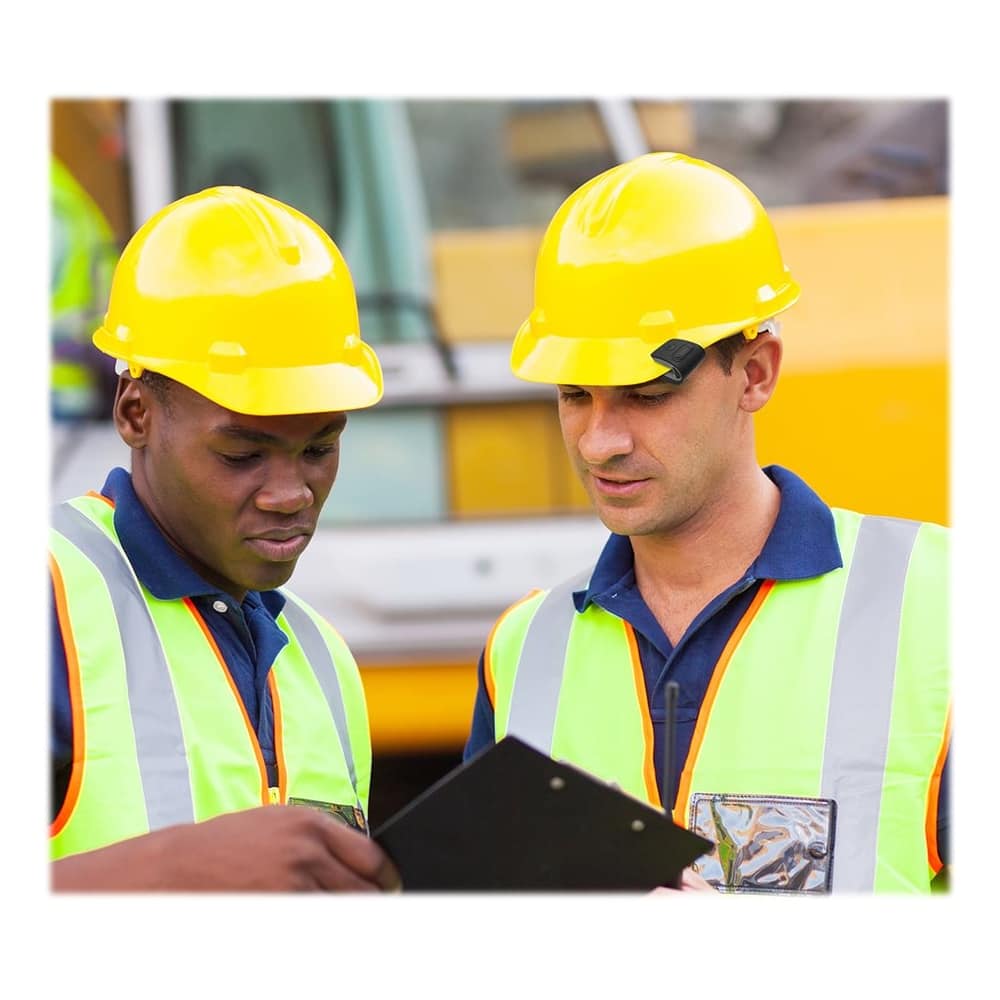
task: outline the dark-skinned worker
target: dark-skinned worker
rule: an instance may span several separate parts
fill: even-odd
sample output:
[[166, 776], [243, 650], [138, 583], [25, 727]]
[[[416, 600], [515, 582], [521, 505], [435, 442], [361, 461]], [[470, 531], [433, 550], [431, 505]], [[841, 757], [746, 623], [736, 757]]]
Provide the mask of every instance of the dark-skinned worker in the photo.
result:
[[[559, 420], [569, 456], [610, 536], [595, 563], [561, 585], [529, 593], [500, 616], [484, 648], [467, 758], [508, 732], [659, 807], [665, 786], [674, 820], [718, 844], [692, 867], [701, 881], [726, 892], [926, 892], [941, 885], [946, 858], [947, 798], [941, 782], [949, 744], [947, 529], [938, 525], [830, 508], [800, 477], [779, 466], [758, 466], [753, 419], [776, 391], [783, 351], [775, 319], [800, 297], [763, 206], [743, 182], [712, 164], [675, 153], [652, 153], [615, 167], [586, 182], [562, 204], [546, 230], [537, 258], [534, 307], [514, 339], [510, 364], [519, 378], [557, 385]], [[675, 745], [663, 755], [665, 688], [677, 683]], [[663, 757], [674, 761], [664, 787]]]
[[61, 890], [385, 890], [399, 887], [398, 873], [365, 829], [372, 755], [364, 696], [356, 663], [341, 636], [307, 604], [283, 588], [311, 537], [338, 470], [340, 442], [349, 411], [376, 404], [384, 386], [378, 358], [360, 336], [356, 298], [346, 262], [328, 235], [311, 219], [281, 202], [240, 187], [215, 187], [180, 199], [150, 218], [129, 241], [115, 269], [107, 312], [93, 343], [114, 359], [120, 374], [112, 412], [117, 431], [131, 450], [131, 471], [112, 469], [100, 491], [59, 504], [53, 511], [49, 562], [52, 582], [52, 887]]

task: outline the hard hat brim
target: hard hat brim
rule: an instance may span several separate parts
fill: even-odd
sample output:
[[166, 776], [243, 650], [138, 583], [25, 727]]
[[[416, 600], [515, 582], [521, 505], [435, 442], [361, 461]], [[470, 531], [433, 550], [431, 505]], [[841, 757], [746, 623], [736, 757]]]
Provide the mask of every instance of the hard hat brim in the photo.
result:
[[661, 376], [668, 368], [652, 360], [650, 353], [659, 344], [651, 345], [638, 337], [606, 338], [575, 338], [537, 333], [527, 321], [519, 330], [512, 349], [511, 368], [516, 376], [526, 381], [556, 384], [608, 386], [638, 384]]
[[755, 312], [729, 322], [681, 328], [673, 322], [641, 322], [631, 335], [580, 337], [553, 332], [550, 324], [533, 313], [520, 327], [512, 345], [510, 362], [513, 373], [524, 381], [570, 385], [620, 386], [641, 384], [660, 377], [672, 369], [651, 358], [652, 353], [672, 337], [679, 337], [705, 348], [733, 334], [756, 326], [793, 305], [799, 297], [800, 287], [789, 279], [779, 293], [761, 303]]
[[[292, 367], [247, 367], [242, 370], [226, 372], [211, 369], [210, 365], [136, 355], [126, 360], [179, 382], [220, 406], [238, 413], [261, 416], [347, 411], [369, 407], [377, 403], [383, 395], [383, 376], [377, 357], [369, 345], [358, 340], [351, 352], [351, 357], [324, 364]], [[109, 353], [99, 337], [100, 330], [94, 337], [95, 345]]]

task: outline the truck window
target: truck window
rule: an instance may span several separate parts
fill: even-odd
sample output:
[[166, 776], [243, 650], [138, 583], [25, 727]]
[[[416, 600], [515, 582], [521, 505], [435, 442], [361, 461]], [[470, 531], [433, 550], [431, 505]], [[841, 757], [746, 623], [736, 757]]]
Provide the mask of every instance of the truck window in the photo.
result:
[[420, 162], [431, 224], [436, 230], [545, 224], [571, 189], [584, 179], [589, 168], [606, 169], [615, 161], [593, 101], [425, 100], [406, 102]]
[[[406, 101], [421, 170], [432, 228], [436, 230], [474, 229], [488, 227], [544, 227], [566, 196], [586, 180], [615, 165], [631, 151], [615, 147], [615, 122], [608, 117], [608, 105], [622, 102], [587, 100], [455, 100]], [[632, 126], [648, 148], [690, 150], [695, 140], [691, 102], [663, 101], [638, 101], [626, 113], [635, 117]]]
[[172, 107], [177, 198], [213, 185], [241, 185], [295, 205], [337, 238], [339, 202], [337, 160], [328, 102], [323, 101], [234, 99], [175, 101]]

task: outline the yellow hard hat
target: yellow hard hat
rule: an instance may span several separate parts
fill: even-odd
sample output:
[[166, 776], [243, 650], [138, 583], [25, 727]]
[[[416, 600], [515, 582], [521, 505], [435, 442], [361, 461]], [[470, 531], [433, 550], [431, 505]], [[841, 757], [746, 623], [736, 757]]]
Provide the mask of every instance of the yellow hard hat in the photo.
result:
[[175, 201], [150, 218], [127, 243], [114, 273], [108, 310], [92, 341], [100, 350], [127, 363], [134, 378], [146, 368], [176, 380], [222, 406], [244, 414], [271, 415], [351, 410], [376, 404], [383, 392], [382, 372], [374, 351], [361, 340], [355, 290], [346, 262], [329, 236], [311, 219], [279, 201], [240, 187], [213, 187]]
[[701, 359], [707, 346], [739, 330], [754, 338], [761, 323], [794, 304], [800, 292], [783, 263], [773, 228], [760, 202], [740, 180], [715, 165], [677, 153], [649, 153], [612, 168], [585, 183], [563, 202], [545, 232], [536, 262], [534, 308], [515, 336], [510, 363], [515, 374], [528, 381], [582, 385], [632, 385], [663, 377], [679, 383]]

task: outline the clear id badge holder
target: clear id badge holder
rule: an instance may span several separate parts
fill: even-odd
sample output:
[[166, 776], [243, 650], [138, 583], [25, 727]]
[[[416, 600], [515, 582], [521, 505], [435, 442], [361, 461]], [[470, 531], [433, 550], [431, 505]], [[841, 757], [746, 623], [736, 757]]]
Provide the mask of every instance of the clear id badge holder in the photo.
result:
[[824, 894], [831, 890], [836, 819], [836, 802], [830, 799], [707, 793], [697, 793], [692, 796], [689, 829], [715, 843], [713, 850], [699, 858], [692, 867], [713, 886], [724, 892], [795, 894]]

